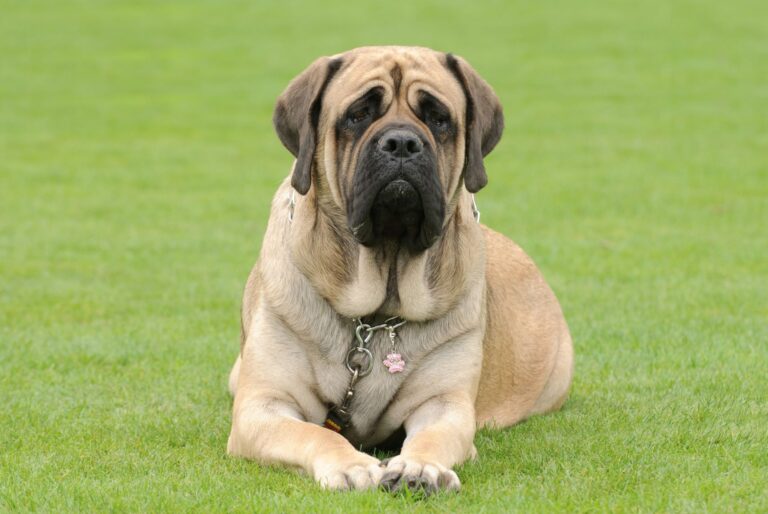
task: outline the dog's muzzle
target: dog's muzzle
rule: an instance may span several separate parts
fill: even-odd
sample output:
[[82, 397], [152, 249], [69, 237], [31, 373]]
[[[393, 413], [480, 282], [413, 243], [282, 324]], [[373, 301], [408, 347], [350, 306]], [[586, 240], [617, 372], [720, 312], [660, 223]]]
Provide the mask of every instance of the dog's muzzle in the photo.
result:
[[435, 242], [441, 233], [445, 207], [434, 153], [428, 142], [416, 129], [406, 126], [386, 127], [370, 139], [361, 153], [353, 184], [353, 193], [348, 204], [348, 219], [350, 227], [357, 241], [366, 246], [373, 247], [388, 241], [399, 241], [414, 253], [427, 249]]

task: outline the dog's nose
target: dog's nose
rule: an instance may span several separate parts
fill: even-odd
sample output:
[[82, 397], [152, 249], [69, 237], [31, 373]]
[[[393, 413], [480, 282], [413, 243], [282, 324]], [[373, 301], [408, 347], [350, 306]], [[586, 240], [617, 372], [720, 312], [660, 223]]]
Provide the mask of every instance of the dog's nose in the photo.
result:
[[378, 148], [380, 152], [387, 154], [393, 157], [405, 159], [411, 158], [421, 153], [423, 149], [423, 145], [419, 137], [414, 133], [408, 130], [400, 129], [391, 129], [384, 133], [381, 137], [378, 143]]

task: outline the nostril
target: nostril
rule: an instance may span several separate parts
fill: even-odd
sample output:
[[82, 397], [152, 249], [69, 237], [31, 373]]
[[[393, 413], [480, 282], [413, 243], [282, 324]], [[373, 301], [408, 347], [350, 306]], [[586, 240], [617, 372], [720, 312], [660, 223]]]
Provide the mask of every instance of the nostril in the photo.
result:
[[391, 158], [408, 159], [418, 155], [424, 150], [424, 145], [419, 137], [414, 134], [410, 131], [402, 130], [389, 130], [377, 141], [377, 151], [387, 155]]
[[413, 155], [419, 153], [421, 150], [418, 140], [413, 139], [409, 139], [406, 144], [406, 148], [407, 154]]
[[394, 138], [390, 138], [385, 141], [383, 147], [382, 145], [382, 150], [388, 153], [394, 153], [398, 148], [398, 143]]

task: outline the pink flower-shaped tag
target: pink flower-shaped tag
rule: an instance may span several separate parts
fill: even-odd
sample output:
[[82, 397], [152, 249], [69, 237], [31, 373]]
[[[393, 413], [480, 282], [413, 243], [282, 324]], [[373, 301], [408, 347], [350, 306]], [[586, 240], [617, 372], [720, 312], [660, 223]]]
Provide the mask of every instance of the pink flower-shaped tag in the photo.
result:
[[387, 359], [382, 362], [388, 369], [391, 374], [398, 373], [403, 371], [406, 364], [399, 353], [391, 353], [387, 355]]

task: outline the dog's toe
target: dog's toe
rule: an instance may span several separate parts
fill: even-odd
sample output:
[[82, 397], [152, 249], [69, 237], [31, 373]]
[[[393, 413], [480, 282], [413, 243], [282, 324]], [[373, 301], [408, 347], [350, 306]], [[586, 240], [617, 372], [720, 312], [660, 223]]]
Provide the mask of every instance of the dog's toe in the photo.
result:
[[330, 490], [336, 490], [340, 491], [349, 489], [349, 483], [345, 474], [341, 472], [335, 472], [322, 477], [319, 479], [319, 483], [322, 488]]
[[346, 473], [347, 479], [351, 489], [360, 490], [370, 489], [376, 487], [380, 482], [383, 472], [378, 465], [371, 465], [366, 467], [356, 467]]
[[315, 471], [315, 478], [321, 487], [330, 490], [364, 490], [376, 487], [380, 483], [384, 470], [379, 466], [379, 460], [361, 453], [355, 461], [345, 462], [327, 461]]
[[439, 485], [440, 489], [448, 491], [458, 491], [461, 487], [461, 483], [457, 474], [451, 469], [447, 469], [447, 470], [441, 473], [439, 480]]
[[420, 491], [428, 495], [441, 491], [452, 491], [460, 489], [460, 482], [455, 472], [438, 464], [427, 464], [411, 459], [396, 457], [389, 461], [380, 482], [381, 487], [387, 491], [396, 492], [406, 489], [414, 492]]
[[406, 488], [413, 492], [423, 492], [427, 494], [431, 494], [437, 491], [437, 483], [432, 484], [428, 479], [422, 476], [410, 475], [403, 475], [392, 490], [393, 492], [397, 492]]
[[398, 482], [402, 476], [400, 472], [389, 472], [384, 474], [380, 482], [382, 488], [388, 491], [393, 491]]

